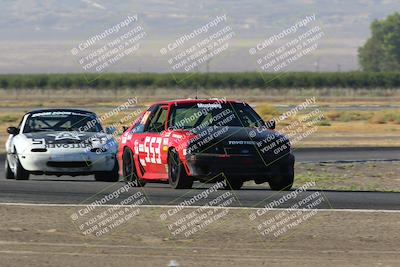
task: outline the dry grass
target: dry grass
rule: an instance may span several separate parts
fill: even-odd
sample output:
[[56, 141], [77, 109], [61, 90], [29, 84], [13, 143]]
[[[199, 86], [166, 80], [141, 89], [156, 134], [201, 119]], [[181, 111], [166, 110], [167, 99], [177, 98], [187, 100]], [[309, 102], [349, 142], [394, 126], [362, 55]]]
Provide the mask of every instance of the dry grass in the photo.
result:
[[360, 191], [385, 191], [400, 192], [400, 178], [399, 174], [400, 166], [400, 162], [365, 162], [363, 163], [346, 163], [342, 164], [332, 163], [308, 163], [296, 164], [296, 170], [295, 187], [311, 181], [317, 182], [314, 189], [341, 190]]
[[[295, 145], [298, 147], [316, 147], [355, 146], [400, 146], [400, 124], [384, 123], [386, 124], [372, 124], [367, 121], [358, 121], [342, 122], [332, 121], [329, 126], [318, 126], [318, 130]], [[25, 112], [22, 110], [0, 112], [0, 144], [4, 144], [7, 137], [6, 128], [9, 126], [17, 126], [21, 117]], [[106, 126], [113, 124], [121, 125], [125, 126], [130, 124], [130, 121], [124, 121], [125, 117], [131, 114], [132, 111], [123, 111], [105, 120], [103, 124]], [[91, 109], [99, 115], [101, 115], [108, 111], [106, 109]], [[277, 131], [281, 130], [286, 125], [280, 122], [277, 126]], [[0, 145], [0, 151], [4, 151], [4, 146]]]
[[[298, 188], [308, 182], [315, 182], [315, 185], [309, 189], [322, 190], [335, 190], [358, 191], [370, 191], [393, 192], [400, 192], [400, 162], [361, 162], [357, 163], [295, 163], [295, 179], [294, 188]], [[261, 187], [267, 187], [263, 184], [257, 185], [252, 181], [248, 181], [245, 185]]]
[[[225, 97], [229, 99], [245, 99], [255, 106], [260, 115], [266, 120], [278, 116], [288, 109], [281, 105], [295, 105], [304, 101], [306, 95], [310, 93], [321, 93], [317, 100], [317, 104], [324, 115], [324, 119], [317, 123], [318, 130], [310, 136], [302, 140], [297, 146], [400, 146], [400, 110], [391, 109], [381, 110], [323, 110], [328, 107], [332, 108], [339, 105], [396, 105], [400, 102], [400, 90], [388, 90], [387, 96], [383, 97], [372, 96], [366, 97], [355, 92], [340, 95], [338, 90], [329, 95], [326, 90], [322, 96], [321, 90], [297, 90], [297, 96], [294, 90], [288, 90], [285, 95], [281, 91], [270, 89], [267, 95], [265, 90], [227, 90], [217, 89], [208, 91], [198, 90], [199, 97]], [[119, 90], [120, 91], [84, 89], [86, 90], [71, 89], [69, 90], [26, 90], [10, 91], [0, 90], [0, 143], [4, 143], [7, 137], [6, 130], [8, 126], [16, 126], [24, 113], [34, 108], [57, 107], [78, 107], [92, 110], [100, 115], [126, 102], [128, 98], [137, 97], [138, 102], [137, 106], [142, 109], [155, 101], [164, 99], [193, 97], [194, 90], [173, 89]], [[111, 117], [104, 121], [105, 126], [113, 124], [129, 125], [130, 121], [120, 122], [132, 111], [125, 110]], [[296, 116], [277, 123], [277, 130], [281, 130], [284, 126], [289, 125], [296, 119], [303, 117], [307, 114], [303, 111]], [[1, 145], [0, 150], [5, 149]]]

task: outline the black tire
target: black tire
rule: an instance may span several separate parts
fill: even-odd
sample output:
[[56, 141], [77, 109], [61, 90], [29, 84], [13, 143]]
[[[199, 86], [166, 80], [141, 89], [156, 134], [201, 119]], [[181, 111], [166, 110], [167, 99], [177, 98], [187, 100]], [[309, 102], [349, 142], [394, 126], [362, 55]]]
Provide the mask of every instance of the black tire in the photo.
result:
[[141, 187], [145, 186], [146, 182], [139, 180], [137, 175], [137, 171], [134, 162], [134, 156], [132, 152], [129, 148], [125, 148], [122, 159], [123, 160], [122, 165], [123, 170], [122, 170], [125, 183], [126, 182], [132, 182], [136, 186]]
[[285, 191], [290, 190], [293, 184], [294, 180], [294, 173], [292, 173], [290, 174], [284, 175], [282, 176], [278, 179], [273, 179], [268, 182], [271, 189], [277, 191]]
[[8, 160], [6, 155], [5, 162], [5, 178], [8, 179], [12, 179], [16, 178], [14, 176], [14, 174], [11, 169], [8, 163]]
[[175, 189], [188, 189], [192, 188], [193, 184], [193, 178], [187, 175], [185, 170], [184, 169], [183, 164], [179, 158], [179, 156], [175, 149], [171, 149], [168, 156], [168, 175], [169, 179], [168, 180], [171, 187]]
[[244, 181], [238, 178], [234, 179], [235, 178], [227, 178], [226, 180], [226, 184], [224, 188], [228, 190], [240, 190], [243, 185]]
[[100, 173], [96, 173], [95, 175], [95, 179], [96, 181], [109, 182], [117, 182], [119, 181], [118, 164], [116, 160], [115, 161], [114, 166], [112, 171], [108, 171]]
[[24, 169], [19, 160], [18, 155], [17, 157], [17, 161], [16, 170], [14, 174], [15, 179], [18, 180], [29, 180], [29, 172]]

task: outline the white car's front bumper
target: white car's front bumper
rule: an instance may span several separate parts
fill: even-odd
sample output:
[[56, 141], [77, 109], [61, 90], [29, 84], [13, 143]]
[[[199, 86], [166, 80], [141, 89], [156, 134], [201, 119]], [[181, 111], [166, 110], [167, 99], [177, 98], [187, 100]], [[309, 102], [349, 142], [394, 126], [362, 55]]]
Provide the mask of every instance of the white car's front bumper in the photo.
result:
[[114, 153], [107, 152], [98, 154], [94, 152], [89, 152], [65, 151], [62, 153], [52, 153], [48, 152], [32, 152], [20, 154], [18, 155], [22, 166], [27, 171], [35, 173], [62, 174], [80, 174], [78, 173], [86, 174], [91, 174], [96, 172], [111, 171], [114, 167], [116, 160]]

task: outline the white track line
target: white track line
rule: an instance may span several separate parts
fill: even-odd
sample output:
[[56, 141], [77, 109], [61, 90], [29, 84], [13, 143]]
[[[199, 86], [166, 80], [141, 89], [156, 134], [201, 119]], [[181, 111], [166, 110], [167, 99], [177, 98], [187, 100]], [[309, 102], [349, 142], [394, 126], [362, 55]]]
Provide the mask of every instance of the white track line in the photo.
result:
[[328, 164], [332, 164], [337, 163], [335, 164], [348, 163], [358, 163], [377, 162], [395, 162], [400, 161], [400, 159], [396, 159], [398, 158], [394, 159], [369, 159], [359, 160], [355, 159], [351, 160], [336, 160], [318, 161], [312, 161], [314, 160], [308, 161], [299, 161], [296, 163], [301, 164], [317, 163]]
[[[91, 205], [79, 204], [61, 204], [39, 203], [0, 203], [0, 206], [22, 206], [57, 207], [87, 207]], [[372, 209], [316, 209], [316, 211], [329, 212], [333, 211], [334, 212], [348, 212], [369, 213], [400, 213], [400, 210], [388, 210], [376, 209], [378, 210]], [[218, 207], [222, 209], [239, 210], [258, 210], [263, 209], [263, 207], [255, 208], [257, 207]], [[136, 207], [151, 208], [176, 208], [178, 205], [139, 205]], [[182, 208], [196, 209], [201, 208], [216, 208], [211, 206], [207, 207], [203, 206], [183, 206]], [[128, 205], [106, 205], [108, 204], [99, 206], [99, 207], [103, 207], [130, 206]], [[270, 210], [278, 210], [276, 211], [283, 210], [288, 211], [291, 209], [283, 208], [274, 208]], [[313, 210], [311, 209], [301, 209], [304, 210]]]

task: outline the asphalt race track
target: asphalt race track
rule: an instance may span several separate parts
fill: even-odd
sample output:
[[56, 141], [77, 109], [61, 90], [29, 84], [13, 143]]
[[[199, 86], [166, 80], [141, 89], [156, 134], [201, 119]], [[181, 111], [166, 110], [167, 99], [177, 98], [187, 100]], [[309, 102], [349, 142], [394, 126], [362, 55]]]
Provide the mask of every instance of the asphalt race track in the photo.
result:
[[293, 152], [296, 157], [296, 162], [345, 162], [349, 161], [350, 162], [354, 161], [358, 162], [374, 160], [383, 160], [390, 161], [394, 160], [399, 161], [400, 159], [400, 147], [361, 147], [357, 148], [351, 147], [335, 147], [333, 148], [304, 148], [294, 149]]
[[[124, 185], [124, 182], [112, 183], [95, 182], [92, 176], [71, 177], [67, 176], [58, 177], [54, 176], [31, 176], [30, 181], [5, 180], [4, 175], [4, 168], [0, 168], [0, 203], [27, 203], [60, 204], [89, 204], [108, 195]], [[299, 194], [297, 200], [319, 192], [325, 200], [315, 208], [323, 209], [371, 209], [400, 210], [400, 193], [375, 192], [325, 191], [308, 190]], [[400, 148], [362, 148], [354, 149], [347, 148], [337, 149], [320, 148], [322, 149], [301, 149], [294, 151], [297, 162], [324, 162], [347, 161], [383, 160], [398, 160]], [[132, 188], [127, 192], [122, 193], [119, 198], [110, 200], [107, 204], [118, 204], [120, 200], [128, 197], [137, 191], [141, 191], [146, 198], [146, 205], [174, 205], [190, 199], [201, 193], [213, 184], [195, 183], [193, 190], [173, 190], [166, 184], [148, 184], [143, 188]], [[240, 207], [263, 207], [267, 204], [281, 199], [291, 192], [277, 192], [269, 190], [267, 186], [244, 187], [240, 190], [232, 191], [235, 200], [231, 206]], [[227, 192], [227, 190], [220, 189], [197, 201], [194, 205], [204, 205], [209, 201]], [[275, 207], [284, 208], [291, 207], [296, 200], [290, 199]], [[0, 164], [4, 167], [4, 155], [0, 155]]]

